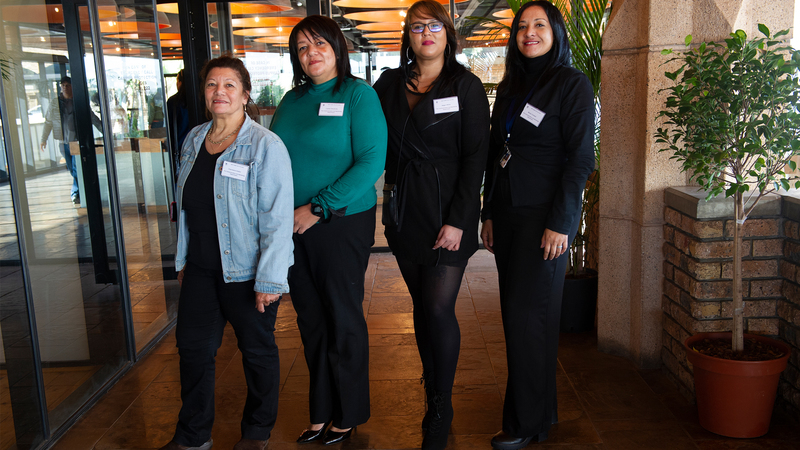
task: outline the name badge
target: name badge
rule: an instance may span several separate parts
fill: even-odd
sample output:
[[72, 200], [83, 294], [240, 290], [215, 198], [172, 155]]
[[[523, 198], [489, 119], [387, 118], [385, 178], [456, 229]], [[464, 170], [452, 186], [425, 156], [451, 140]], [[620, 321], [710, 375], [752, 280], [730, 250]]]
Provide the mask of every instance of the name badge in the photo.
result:
[[458, 96], [453, 96], [451, 97], [442, 98], [438, 99], [434, 99], [434, 114], [440, 114], [452, 112], [457, 112], [459, 109]]
[[538, 127], [541, 122], [545, 116], [545, 112], [544, 112], [533, 106], [529, 104], [526, 104], [521, 114], [521, 117], [532, 124]]
[[246, 180], [249, 169], [249, 165], [247, 165], [225, 161], [224, 160], [221, 172], [222, 176], [244, 181]]
[[319, 110], [319, 116], [343, 116], [344, 107], [344, 103], [321, 103]]

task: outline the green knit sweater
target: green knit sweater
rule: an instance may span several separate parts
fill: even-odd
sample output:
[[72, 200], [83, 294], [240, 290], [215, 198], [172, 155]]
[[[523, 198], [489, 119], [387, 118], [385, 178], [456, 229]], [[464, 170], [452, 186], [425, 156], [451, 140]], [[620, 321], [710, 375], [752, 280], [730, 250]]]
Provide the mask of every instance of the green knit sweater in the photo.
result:
[[[346, 216], [362, 212], [374, 206], [377, 198], [374, 185], [384, 170], [387, 142], [387, 126], [377, 94], [367, 83], [360, 79], [346, 79], [335, 93], [333, 88], [336, 82], [335, 78], [319, 85], [309, 84], [305, 93], [301, 95], [305, 86], [297, 87], [286, 94], [276, 110], [270, 127], [284, 142], [291, 158], [294, 183], [295, 208], [311, 202], [322, 206], [327, 218], [332, 210], [346, 209]], [[335, 104], [329, 106], [329, 115], [321, 115], [321, 103]]]

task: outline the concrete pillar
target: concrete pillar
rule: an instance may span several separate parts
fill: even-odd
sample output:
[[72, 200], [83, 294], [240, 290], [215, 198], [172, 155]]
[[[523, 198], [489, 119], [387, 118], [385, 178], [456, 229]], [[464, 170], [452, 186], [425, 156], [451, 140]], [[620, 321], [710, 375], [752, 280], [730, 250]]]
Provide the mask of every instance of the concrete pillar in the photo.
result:
[[666, 153], [660, 153], [653, 136], [658, 126], [655, 115], [662, 107], [665, 96], [658, 92], [670, 82], [663, 74], [675, 68], [662, 65], [670, 57], [660, 55], [664, 48], [683, 50], [684, 38], [691, 33], [695, 42], [724, 39], [735, 29], [744, 29], [750, 37], [758, 34], [757, 23], [765, 23], [773, 32], [792, 27], [795, 0], [614, 0], [612, 15], [604, 37], [602, 92], [599, 273], [598, 312], [598, 342], [600, 350], [629, 357], [640, 367], [659, 367], [660, 359], [662, 319], [661, 304], [663, 277], [662, 248], [663, 244], [664, 188], [689, 184], [687, 177]]

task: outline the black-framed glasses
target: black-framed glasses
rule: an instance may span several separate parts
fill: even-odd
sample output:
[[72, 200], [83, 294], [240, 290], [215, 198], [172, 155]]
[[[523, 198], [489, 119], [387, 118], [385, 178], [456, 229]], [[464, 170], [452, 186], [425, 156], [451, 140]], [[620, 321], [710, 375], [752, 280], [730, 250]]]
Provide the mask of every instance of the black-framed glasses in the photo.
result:
[[427, 26], [429, 30], [433, 33], [439, 32], [443, 29], [444, 23], [439, 21], [434, 21], [426, 24], [424, 23], [414, 23], [410, 25], [410, 31], [413, 33], [418, 34], [423, 32], [426, 26]]

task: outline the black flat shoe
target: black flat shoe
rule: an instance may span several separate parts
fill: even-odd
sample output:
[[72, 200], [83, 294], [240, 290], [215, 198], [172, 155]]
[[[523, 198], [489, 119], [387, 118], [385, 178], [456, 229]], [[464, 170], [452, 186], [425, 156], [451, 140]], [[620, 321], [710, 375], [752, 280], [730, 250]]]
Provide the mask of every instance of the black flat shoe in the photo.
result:
[[533, 436], [519, 438], [511, 436], [502, 431], [494, 436], [491, 441], [491, 444], [494, 449], [501, 450], [518, 450], [527, 446], [531, 441], [542, 442], [548, 438], [548, 432], [543, 432], [537, 435]]
[[325, 433], [323, 440], [323, 445], [331, 445], [345, 440], [350, 438], [351, 434], [355, 427], [353, 427], [346, 431], [338, 432], [334, 431], [330, 429]]
[[319, 430], [315, 430], [305, 429], [301, 434], [296, 441], [298, 443], [305, 443], [314, 441], [322, 439], [325, 434], [325, 432], [330, 423], [325, 423]]

